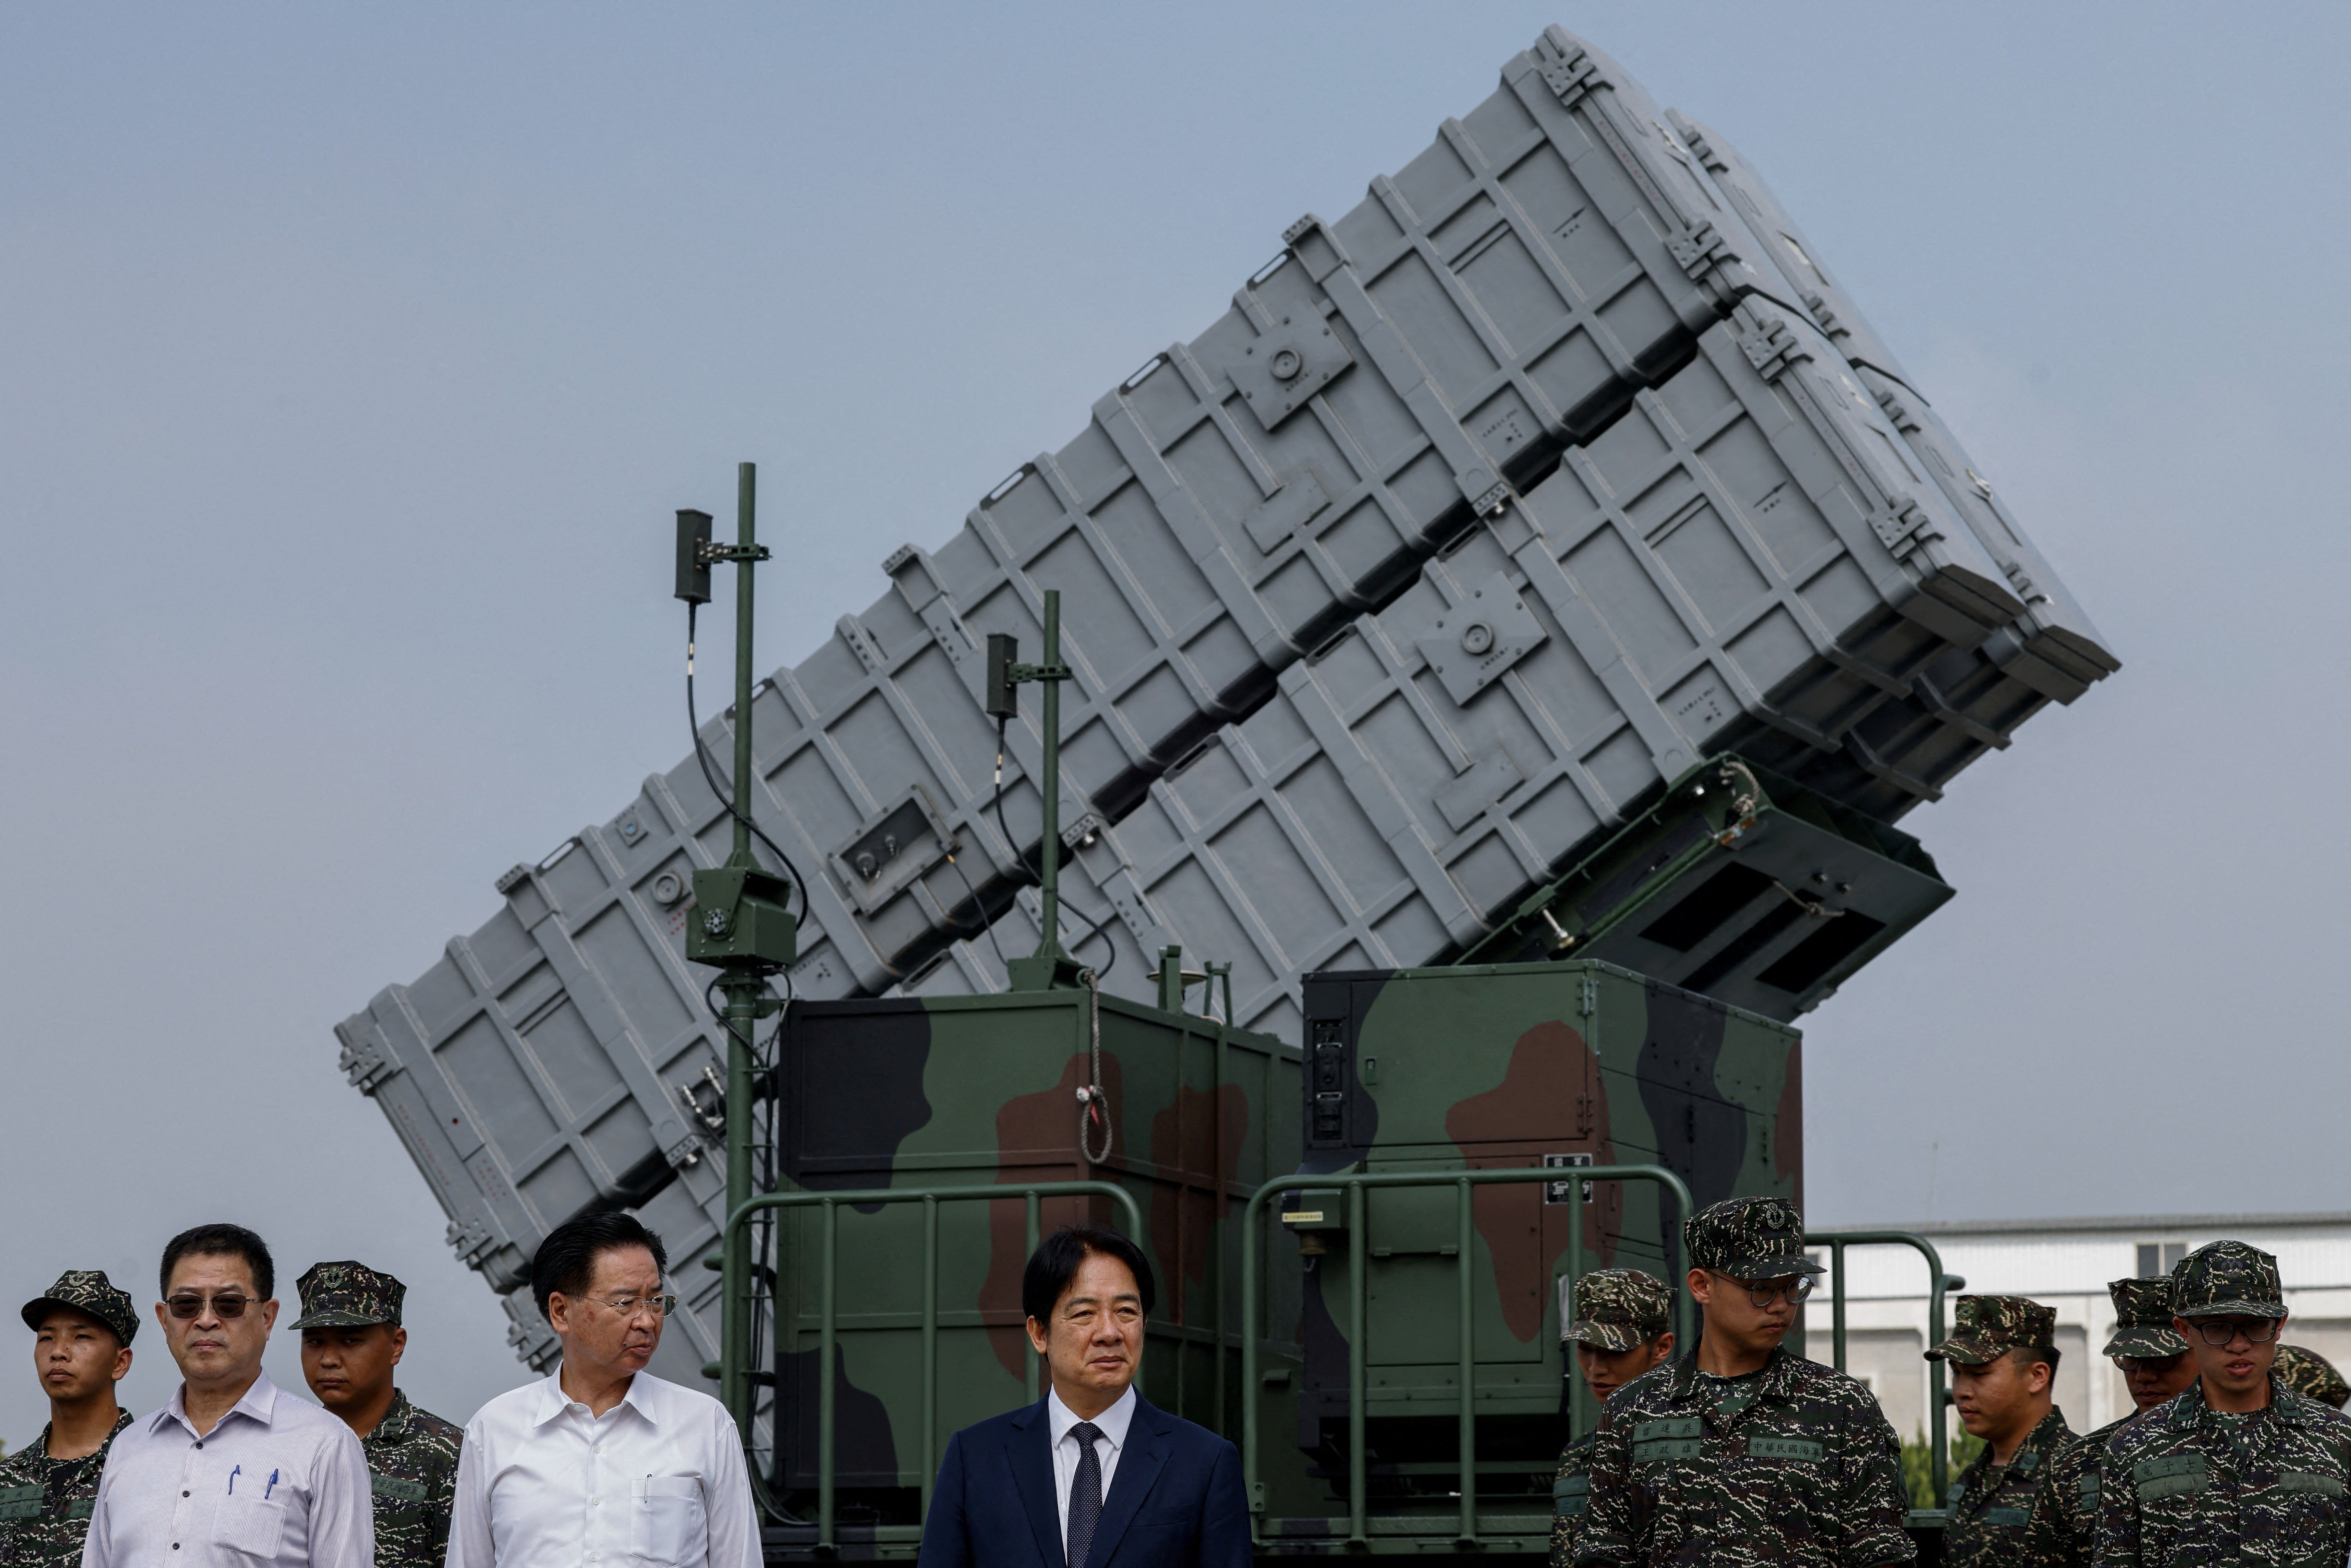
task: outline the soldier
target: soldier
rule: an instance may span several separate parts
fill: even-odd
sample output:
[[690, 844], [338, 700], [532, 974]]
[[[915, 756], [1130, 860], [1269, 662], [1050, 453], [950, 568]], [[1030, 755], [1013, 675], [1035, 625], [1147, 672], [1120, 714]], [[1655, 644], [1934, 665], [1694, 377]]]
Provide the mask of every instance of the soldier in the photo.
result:
[[2017, 1563], [2035, 1493], [2053, 1453], [2074, 1436], [2054, 1404], [2052, 1386], [2060, 1354], [2053, 1343], [2055, 1309], [2015, 1296], [1962, 1296], [1958, 1300], [1954, 1335], [1924, 1354], [1951, 1365], [1953, 1399], [1966, 1430], [1987, 1444], [1950, 1492], [1944, 1561], [1966, 1568]]
[[2351, 1399], [2351, 1385], [2347, 1385], [2336, 1368], [2325, 1357], [2305, 1348], [2282, 1343], [2277, 1347], [2275, 1368], [2280, 1379], [2291, 1389], [2341, 1411]]
[[1897, 1439], [1869, 1391], [1855, 1379], [1789, 1354], [1781, 1344], [1821, 1270], [1803, 1252], [1801, 1218], [1792, 1206], [1774, 1197], [1743, 1197], [1714, 1204], [1684, 1224], [1687, 1284], [1703, 1314], [1698, 1348], [1618, 1389], [1603, 1414], [1591, 1460], [1591, 1500], [1574, 1552], [1575, 1568], [1630, 1568], [1636, 1564], [1770, 1564], [1773, 1568], [1871, 1568], [1915, 1560], [1916, 1549], [1903, 1529], [1905, 1505]]
[[303, 1374], [314, 1396], [359, 1436], [370, 1469], [377, 1568], [442, 1568], [447, 1546], [463, 1429], [413, 1405], [393, 1381], [408, 1339], [401, 1321], [405, 1285], [391, 1276], [347, 1260], [318, 1263], [297, 1281], [303, 1314], [292, 1326], [300, 1333]]
[[78, 1568], [107, 1452], [131, 1416], [116, 1404], [115, 1386], [130, 1369], [138, 1316], [131, 1295], [112, 1286], [103, 1270], [68, 1270], [47, 1291], [24, 1305], [22, 1318], [36, 1333], [34, 1361], [37, 1375], [49, 1402], [50, 1420], [34, 1442], [0, 1463], [0, 1563], [7, 1568]]
[[2022, 1558], [2038, 1568], [2085, 1568], [2092, 1561], [2102, 1475], [2099, 1460], [2108, 1440], [2131, 1422], [2188, 1389], [2195, 1382], [2196, 1364], [2171, 1322], [2172, 1280], [2160, 1277], [2112, 1281], [2108, 1288], [2116, 1315], [2116, 1330], [2103, 1349], [2123, 1375], [2136, 1406], [2130, 1414], [2064, 1445], [2046, 1467], [2045, 1479], [2033, 1499]]
[[[1676, 1338], [1669, 1327], [1672, 1294], [1664, 1282], [1636, 1269], [1608, 1269], [1590, 1272], [1573, 1285], [1572, 1318], [1562, 1337], [1573, 1344], [1576, 1365], [1596, 1402], [1604, 1407], [1614, 1391], [1670, 1357]], [[1555, 1479], [1551, 1568], [1570, 1568], [1578, 1527], [1589, 1499], [1589, 1462], [1597, 1430], [1576, 1438], [1563, 1448]]]
[[2197, 1568], [2224, 1561], [2288, 1568], [2340, 1568], [2351, 1545], [2345, 1503], [2351, 1418], [2290, 1391], [2273, 1374], [2277, 1337], [2287, 1314], [2273, 1256], [2240, 1241], [2223, 1239], [2195, 1249], [2174, 1273], [2174, 1328], [2186, 1342], [2199, 1375], [2192, 1389], [2134, 1421], [2110, 1440], [2103, 1457], [2095, 1563], [2114, 1568]]

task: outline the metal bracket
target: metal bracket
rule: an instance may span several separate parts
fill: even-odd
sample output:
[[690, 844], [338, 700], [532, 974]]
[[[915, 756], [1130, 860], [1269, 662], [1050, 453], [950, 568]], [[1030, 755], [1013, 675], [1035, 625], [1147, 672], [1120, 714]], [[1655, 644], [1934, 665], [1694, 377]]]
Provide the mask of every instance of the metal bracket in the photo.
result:
[[484, 1257], [495, 1249], [500, 1239], [478, 1219], [463, 1224], [452, 1223], [447, 1228], [445, 1240], [462, 1263], [470, 1268], [478, 1269]]
[[1668, 240], [1667, 248], [1678, 267], [1694, 280], [1701, 278], [1719, 263], [1732, 258], [1728, 242], [1710, 221], [1706, 221], [1686, 235]]
[[698, 1080], [675, 1085], [676, 1092], [687, 1111], [710, 1133], [724, 1134], [726, 1124], [726, 1097], [725, 1082], [715, 1067], [705, 1064]]
[[1283, 317], [1224, 368], [1261, 424], [1270, 432], [1305, 405], [1321, 390], [1354, 363], [1352, 353], [1331, 324], [1317, 312], [1307, 311]]
[[703, 565], [723, 562], [757, 562], [770, 559], [769, 549], [762, 544], [747, 547], [702, 541], [695, 551], [697, 561]]
[[1599, 76], [1598, 65], [1586, 51], [1580, 48], [1573, 55], [1541, 64], [1541, 73], [1546, 84], [1562, 104], [1571, 108], [1592, 89]]
[[1774, 317], [1758, 315], [1753, 328], [1736, 333], [1736, 341], [1753, 367], [1767, 379], [1775, 380], [1783, 373], [1799, 355], [1799, 345], [1784, 322]]
[[1464, 704], [1547, 640], [1547, 632], [1504, 573], [1495, 572], [1435, 622], [1416, 645], [1454, 701]]

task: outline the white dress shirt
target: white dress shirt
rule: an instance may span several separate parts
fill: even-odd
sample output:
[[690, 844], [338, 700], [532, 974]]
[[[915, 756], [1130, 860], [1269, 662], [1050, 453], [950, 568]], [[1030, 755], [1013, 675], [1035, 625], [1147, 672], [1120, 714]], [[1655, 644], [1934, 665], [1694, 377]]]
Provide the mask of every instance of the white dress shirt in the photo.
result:
[[[1080, 1440], [1071, 1430], [1081, 1419], [1061, 1401], [1056, 1390], [1047, 1396], [1047, 1410], [1060, 1521], [1063, 1540], [1068, 1538], [1070, 1504], [1079, 1461]], [[1092, 1420], [1102, 1435], [1094, 1444], [1101, 1469], [1102, 1498], [1106, 1502], [1110, 1494], [1112, 1479], [1135, 1410], [1136, 1396], [1131, 1383], [1116, 1401]]]
[[265, 1372], [208, 1434], [200, 1437], [185, 1416], [183, 1385], [165, 1407], [122, 1428], [109, 1451], [81, 1558], [84, 1568], [249, 1568], [263, 1563], [298, 1568], [373, 1568], [374, 1541], [370, 1472], [360, 1440], [343, 1421], [315, 1404], [277, 1389]]
[[621, 1402], [598, 1418], [561, 1391], [559, 1374], [501, 1395], [482, 1407], [465, 1429], [445, 1568], [628, 1568], [636, 1563], [673, 1568], [761, 1568], [762, 1555], [747, 1469], [736, 1426], [717, 1399], [639, 1372]]

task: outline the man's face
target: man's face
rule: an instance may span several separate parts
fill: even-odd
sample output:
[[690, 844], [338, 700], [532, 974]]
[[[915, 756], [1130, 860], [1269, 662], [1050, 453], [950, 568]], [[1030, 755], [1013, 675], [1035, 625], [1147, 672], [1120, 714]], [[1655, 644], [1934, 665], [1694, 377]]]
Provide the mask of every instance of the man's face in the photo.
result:
[[1118, 1258], [1089, 1252], [1055, 1304], [1050, 1323], [1030, 1317], [1026, 1323], [1032, 1345], [1048, 1362], [1056, 1386], [1088, 1389], [1107, 1399], [1116, 1399], [1134, 1380], [1139, 1369], [1144, 1333], [1144, 1313], [1134, 1273]]
[[2189, 1387], [2199, 1376], [2198, 1362], [2191, 1354], [2184, 1353], [2162, 1357], [2119, 1355], [2113, 1358], [2138, 1410], [2145, 1411], [2168, 1401]]
[[[2193, 1362], [2208, 1393], [2227, 1403], [2253, 1398], [2267, 1384], [2283, 1321], [2224, 1314], [2174, 1320], [2175, 1328], [2187, 1341]], [[2215, 1338], [2225, 1335], [2227, 1343], [2218, 1345], [2208, 1343], [2207, 1328]], [[2247, 1331], [2265, 1334], [2265, 1340], [2254, 1342]]]
[[1625, 1352], [1610, 1352], [1580, 1341], [1575, 1344], [1576, 1363], [1595, 1400], [1604, 1405], [1614, 1391], [1655, 1367], [1671, 1354], [1675, 1336], [1669, 1330]]
[[1980, 1365], [1968, 1365], [1955, 1361], [1950, 1364], [1952, 1398], [1965, 1429], [1977, 1437], [1997, 1437], [2011, 1434], [2028, 1416], [2037, 1421], [2049, 1386], [2050, 1368], [2039, 1361], [2021, 1366], [2014, 1356], [2004, 1354]]
[[[174, 1267], [162, 1301], [156, 1308], [172, 1355], [187, 1382], [198, 1385], [247, 1381], [256, 1373], [279, 1303], [258, 1299], [249, 1266], [242, 1257], [226, 1254], [197, 1254], [182, 1258]], [[192, 1317], [179, 1318], [172, 1308], [174, 1303], [198, 1303]], [[236, 1316], [226, 1315], [221, 1309], [225, 1305], [242, 1305]]]
[[53, 1308], [39, 1324], [35, 1340], [34, 1364], [44, 1393], [53, 1402], [74, 1405], [109, 1391], [129, 1370], [132, 1353], [120, 1342], [113, 1330], [83, 1312], [61, 1306]]
[[322, 1406], [340, 1415], [350, 1409], [367, 1410], [378, 1400], [390, 1397], [395, 1369], [402, 1355], [407, 1338], [403, 1328], [381, 1323], [352, 1327], [315, 1327], [302, 1330], [301, 1358], [306, 1382]]
[[1768, 1353], [1779, 1344], [1793, 1323], [1801, 1298], [1796, 1294], [1809, 1284], [1805, 1276], [1796, 1273], [1767, 1279], [1743, 1280], [1708, 1270], [1691, 1270], [1687, 1282], [1705, 1313], [1705, 1333], [1719, 1337], [1724, 1344], [1750, 1355]]
[[[579, 1298], [554, 1291], [548, 1301], [550, 1324], [564, 1345], [564, 1358], [577, 1367], [629, 1376], [643, 1369], [658, 1347], [664, 1324], [656, 1300], [662, 1292], [662, 1274], [649, 1248], [634, 1244], [603, 1249], [593, 1260], [589, 1288]], [[626, 1311], [612, 1307], [614, 1301], [626, 1303]]]

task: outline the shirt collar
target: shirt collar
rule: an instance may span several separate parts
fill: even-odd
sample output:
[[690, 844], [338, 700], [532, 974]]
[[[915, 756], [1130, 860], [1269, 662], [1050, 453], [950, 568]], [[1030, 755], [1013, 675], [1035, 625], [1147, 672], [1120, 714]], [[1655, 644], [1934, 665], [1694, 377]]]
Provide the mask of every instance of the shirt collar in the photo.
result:
[[[231, 1416], [242, 1414], [266, 1427], [272, 1424], [277, 1391], [266, 1371], [260, 1371], [243, 1396], [220, 1418], [224, 1423]], [[174, 1391], [169, 1403], [158, 1412], [150, 1424], [150, 1431], [160, 1431], [165, 1421], [176, 1421], [193, 1433], [194, 1428], [184, 1412], [185, 1383]]]
[[393, 1401], [369, 1435], [369, 1440], [381, 1444], [394, 1444], [405, 1440], [409, 1435], [409, 1417], [413, 1408], [403, 1391], [395, 1386]]
[[[1122, 1451], [1136, 1408], [1137, 1396], [1131, 1383], [1115, 1402], [1092, 1419], [1115, 1451]], [[1047, 1394], [1047, 1411], [1050, 1444], [1057, 1447], [1081, 1419], [1060, 1400], [1057, 1390]]]
[[[630, 1408], [649, 1424], [657, 1427], [662, 1425], [654, 1380], [642, 1371], [632, 1376], [629, 1387], [614, 1409]], [[533, 1426], [543, 1426], [577, 1403], [563, 1392], [560, 1384], [560, 1363], [556, 1370], [538, 1385], [537, 1401], [532, 1416]]]

